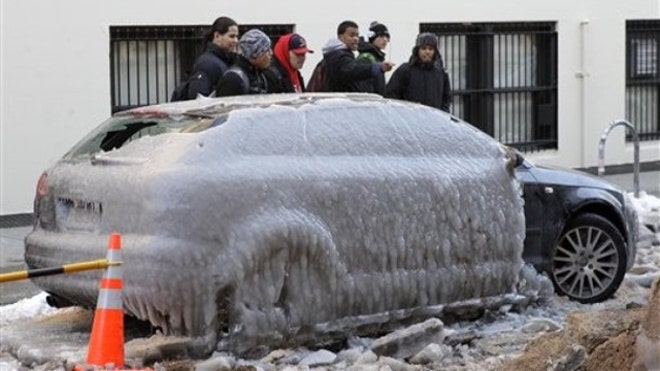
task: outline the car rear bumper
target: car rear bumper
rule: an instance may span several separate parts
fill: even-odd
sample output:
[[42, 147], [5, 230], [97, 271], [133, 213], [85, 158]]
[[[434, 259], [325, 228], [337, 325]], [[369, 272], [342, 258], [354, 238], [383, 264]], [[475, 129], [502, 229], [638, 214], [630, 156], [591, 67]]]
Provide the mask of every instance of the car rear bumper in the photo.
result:
[[[217, 260], [196, 251], [203, 251], [196, 244], [172, 238], [127, 234], [123, 234], [121, 254], [123, 283], [122, 292], [123, 305], [126, 312], [140, 319], [147, 319], [155, 326], [161, 327], [165, 333], [201, 334], [210, 319], [202, 313], [204, 306], [191, 305], [199, 298], [207, 298], [212, 294], [209, 290], [217, 284], [211, 275], [214, 270], [212, 266]], [[77, 262], [102, 259], [106, 257], [109, 235], [85, 232], [53, 232], [36, 229], [25, 238], [25, 259], [29, 268], [44, 268]], [[103, 271], [98, 270], [36, 278], [32, 282], [47, 292], [81, 306], [95, 307]]]

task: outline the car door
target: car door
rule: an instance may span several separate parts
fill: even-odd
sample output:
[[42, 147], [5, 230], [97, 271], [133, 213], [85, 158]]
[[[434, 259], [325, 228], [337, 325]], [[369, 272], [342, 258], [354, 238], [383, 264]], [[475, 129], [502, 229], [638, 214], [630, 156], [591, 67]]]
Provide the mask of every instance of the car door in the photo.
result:
[[523, 186], [523, 197], [525, 201], [524, 209], [525, 215], [526, 233], [524, 245], [523, 258], [526, 262], [534, 264], [537, 267], [543, 263], [542, 244], [544, 230], [545, 196], [545, 190], [533, 176], [529, 166], [523, 163], [516, 170], [516, 176]]

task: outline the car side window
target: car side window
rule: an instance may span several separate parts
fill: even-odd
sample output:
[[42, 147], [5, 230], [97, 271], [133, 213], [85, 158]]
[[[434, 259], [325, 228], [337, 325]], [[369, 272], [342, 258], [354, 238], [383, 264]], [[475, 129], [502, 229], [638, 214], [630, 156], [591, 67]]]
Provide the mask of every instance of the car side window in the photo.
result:
[[105, 152], [120, 148], [129, 142], [134, 141], [146, 136], [153, 136], [166, 133], [192, 133], [202, 131], [214, 126], [218, 125], [224, 122], [224, 117], [216, 118], [200, 117], [192, 116], [179, 119], [173, 119], [168, 117], [151, 119], [147, 118], [123, 117], [114, 117], [102, 124], [84, 138], [69, 151], [64, 157], [69, 159], [74, 158], [79, 156], [90, 155], [101, 151]]

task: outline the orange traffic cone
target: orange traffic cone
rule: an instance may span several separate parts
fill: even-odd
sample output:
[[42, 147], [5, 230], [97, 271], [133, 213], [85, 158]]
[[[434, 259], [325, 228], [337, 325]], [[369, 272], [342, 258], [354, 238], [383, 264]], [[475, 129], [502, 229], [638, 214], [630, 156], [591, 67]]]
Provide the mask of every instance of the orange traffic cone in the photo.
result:
[[109, 240], [107, 256], [107, 261], [112, 265], [107, 268], [105, 275], [102, 279], [97, 303], [87, 357], [87, 364], [104, 367], [110, 363], [116, 368], [124, 367], [124, 335], [122, 291], [122, 266], [112, 264], [121, 262], [121, 235], [117, 233], [112, 233]]

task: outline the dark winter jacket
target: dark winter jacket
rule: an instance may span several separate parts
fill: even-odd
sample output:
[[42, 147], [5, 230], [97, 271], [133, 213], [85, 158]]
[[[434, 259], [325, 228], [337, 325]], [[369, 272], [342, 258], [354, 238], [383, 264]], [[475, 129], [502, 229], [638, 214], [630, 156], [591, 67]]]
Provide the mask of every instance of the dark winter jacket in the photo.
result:
[[418, 51], [419, 47], [415, 47], [409, 62], [403, 64], [395, 70], [386, 87], [385, 96], [391, 98], [400, 99], [419, 103], [449, 112], [451, 101], [451, 91], [449, 77], [445, 70], [438, 49], [434, 55], [434, 61], [430, 63], [422, 63], [418, 57]]
[[269, 93], [282, 93], [305, 92], [305, 83], [299, 70], [295, 69], [290, 62], [290, 41], [294, 34], [288, 34], [280, 37], [273, 50], [273, 54], [269, 68], [264, 71], [268, 83]]
[[325, 64], [325, 71], [324, 76], [325, 84], [330, 92], [360, 92], [360, 87], [358, 82], [372, 78], [382, 73], [381, 63], [373, 63], [369, 64], [356, 61], [354, 54], [344, 43], [337, 39], [331, 39], [323, 48]]
[[214, 91], [219, 80], [222, 76], [235, 61], [236, 54], [227, 51], [212, 43], [209, 43], [205, 52], [198, 57], [193, 67], [193, 76], [197, 76], [190, 83], [188, 89], [188, 99], [195, 99], [199, 93], [204, 96], [208, 96]]
[[[264, 74], [267, 80], [268, 88], [268, 93], [291, 93], [296, 92], [285, 68], [277, 58], [273, 58], [268, 69], [264, 70]], [[300, 83], [301, 81], [301, 88], [304, 92], [304, 80], [300, 72], [296, 70]]]
[[[357, 58], [358, 61], [364, 63], [382, 63], [385, 59], [385, 53], [372, 44], [364, 41], [361, 41], [358, 47], [359, 54]], [[359, 82], [359, 88], [361, 92], [374, 93], [384, 95], [385, 91], [385, 74], [381, 72], [370, 79], [364, 80]]]
[[268, 86], [263, 71], [259, 70], [252, 65], [245, 57], [238, 55], [236, 63], [232, 67], [236, 67], [242, 70], [249, 80], [249, 86], [246, 93], [244, 81], [240, 75], [230, 70], [224, 74], [218, 82], [216, 89], [217, 96], [227, 96], [249, 94], [266, 94], [268, 91]]

